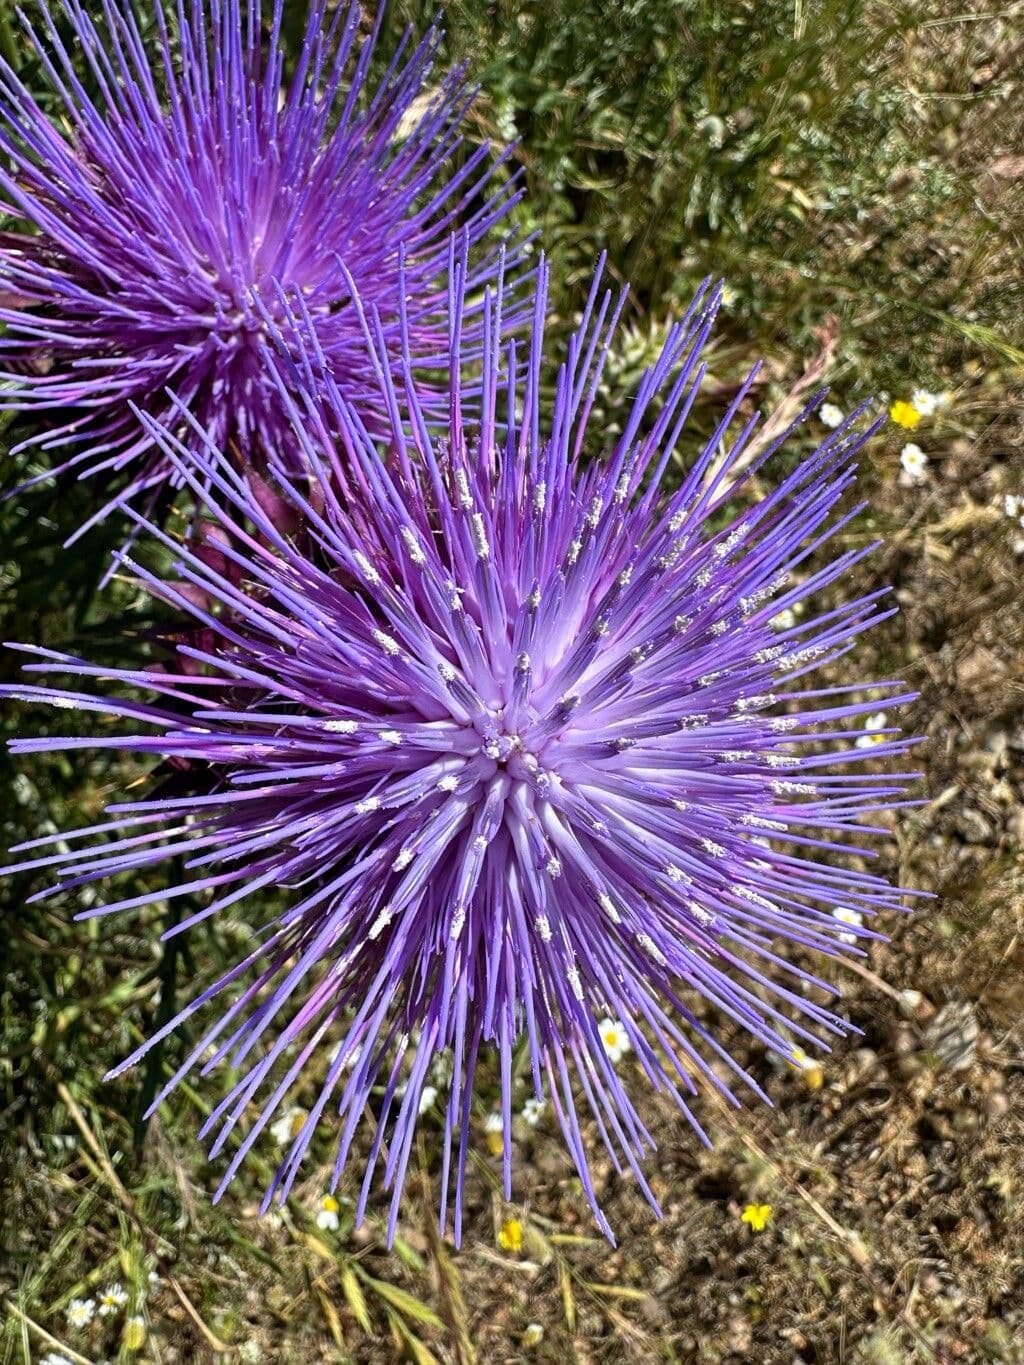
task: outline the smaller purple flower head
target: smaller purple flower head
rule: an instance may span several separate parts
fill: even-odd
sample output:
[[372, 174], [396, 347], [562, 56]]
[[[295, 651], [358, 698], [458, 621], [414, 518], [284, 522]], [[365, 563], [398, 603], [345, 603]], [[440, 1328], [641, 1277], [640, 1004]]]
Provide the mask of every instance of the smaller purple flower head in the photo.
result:
[[[831, 989], [809, 960], [859, 956], [903, 895], [864, 865], [863, 834], [900, 801], [908, 777], [881, 770], [910, 743], [882, 724], [861, 748], [864, 716], [912, 699], [905, 686], [832, 669], [888, 611], [883, 589], [842, 601], [836, 585], [872, 547], [829, 547], [859, 509], [845, 507], [864, 435], [847, 423], [761, 493], [784, 435], [757, 453], [748, 446], [758, 418], [737, 422], [749, 379], [696, 450], [684, 435], [718, 298], [703, 290], [643, 379], [624, 429], [602, 456], [590, 416], [619, 310], [596, 279], [556, 380], [550, 418], [540, 410], [547, 275], [542, 262], [526, 355], [502, 341], [501, 294], [485, 293], [482, 379], [467, 409], [456, 370], [444, 436], [426, 422], [407, 353], [400, 391], [386, 362], [386, 325], [367, 307], [367, 341], [394, 424], [386, 447], [368, 431], [329, 375], [314, 375], [318, 398], [288, 400], [311, 481], [278, 486], [305, 528], [290, 535], [230, 461], [208, 444], [198, 457], [148, 419], [152, 439], [207, 506], [219, 536], [218, 564], [148, 527], [175, 555], [178, 587], [127, 560], [142, 581], [213, 634], [210, 646], [181, 645], [179, 669], [162, 676], [100, 668], [37, 649], [30, 670], [99, 678], [156, 694], [146, 702], [49, 687], [9, 687], [7, 693], [117, 717], [125, 737], [22, 739], [20, 752], [94, 744], [191, 762], [209, 775], [208, 791], [112, 805], [100, 847], [31, 851], [20, 869], [57, 868], [62, 890], [184, 859], [183, 880], [84, 911], [91, 917], [187, 895], [178, 933], [244, 902], [257, 934], [251, 950], [122, 1065], [201, 1010], [214, 1015], [155, 1104], [193, 1071], [229, 1061], [237, 1076], [204, 1125], [215, 1154], [231, 1144], [222, 1190], [279, 1111], [300, 1098], [309, 1111], [266, 1197], [287, 1193], [321, 1121], [336, 1141], [335, 1186], [359, 1155], [361, 1217], [381, 1164], [393, 1227], [421, 1108], [431, 1103], [442, 1118], [441, 1223], [461, 1228], [467, 1155], [482, 1116], [474, 1113], [474, 1079], [485, 1050], [495, 1055], [504, 1132], [523, 1101], [549, 1103], [601, 1228], [611, 1237], [589, 1170], [585, 1124], [657, 1208], [642, 1162], [651, 1145], [638, 1100], [650, 1085], [672, 1099], [703, 1141], [696, 1097], [704, 1086], [738, 1104], [729, 1081], [765, 1096], [728, 1047], [738, 1030], [787, 1059], [851, 1028], [819, 998]], [[450, 330], [456, 354], [470, 273], [462, 256], [451, 278]], [[504, 1186], [512, 1194], [512, 1142], [504, 1142]]]
[[[106, 512], [147, 491], [152, 507], [181, 481], [130, 405], [168, 424], [176, 420], [165, 391], [170, 387], [214, 443], [259, 466], [269, 447], [282, 454], [293, 444], [276, 386], [267, 373], [268, 334], [298, 298], [338, 387], [367, 421], [380, 396], [352, 301], [355, 293], [380, 314], [389, 354], [400, 351], [399, 300], [405, 300], [401, 341], [422, 371], [447, 366], [443, 279], [452, 229], [481, 244], [518, 195], [510, 184], [498, 189], [486, 146], [464, 153], [459, 129], [470, 99], [457, 72], [431, 90], [426, 84], [442, 34], [435, 27], [413, 52], [407, 34], [376, 88], [369, 70], [385, 5], [362, 45], [357, 0], [329, 12], [325, 0], [312, 0], [296, 69], [286, 74], [281, 36], [285, 0], [274, 0], [265, 31], [260, 0], [179, 0], [173, 29], [156, 3], [143, 26], [130, 0], [104, 0], [101, 24], [76, 0], [35, 0], [39, 20], [24, 27], [55, 95], [58, 122], [43, 110], [12, 68], [0, 59], [0, 186], [15, 207], [15, 230], [0, 234], [0, 375], [8, 384], [3, 407], [60, 414], [32, 444], [64, 451], [64, 467], [102, 480]], [[486, 279], [496, 255], [483, 247], [475, 269]]]

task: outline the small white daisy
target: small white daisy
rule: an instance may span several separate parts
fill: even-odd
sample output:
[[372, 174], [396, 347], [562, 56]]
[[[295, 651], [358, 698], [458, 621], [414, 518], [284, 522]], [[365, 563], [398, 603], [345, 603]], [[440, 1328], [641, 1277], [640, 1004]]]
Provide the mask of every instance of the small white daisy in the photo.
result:
[[129, 1297], [127, 1293], [119, 1282], [115, 1282], [102, 1292], [99, 1296], [99, 1316], [107, 1316], [116, 1312], [127, 1303]]
[[339, 1226], [339, 1202], [332, 1195], [328, 1194], [321, 1199], [316, 1218], [316, 1226], [323, 1230], [336, 1231]]
[[418, 1109], [418, 1114], [421, 1116], [431, 1109], [437, 1099], [438, 1093], [437, 1089], [431, 1085], [426, 1085], [421, 1092]]
[[67, 1319], [70, 1326], [76, 1328], [82, 1328], [90, 1324], [95, 1314], [95, 1300], [91, 1299], [73, 1299], [69, 1304], [66, 1310]]
[[905, 444], [900, 452], [901, 482], [905, 484], [918, 484], [923, 482], [927, 476], [928, 457], [917, 444], [911, 442]]
[[301, 1130], [307, 1116], [306, 1111], [296, 1106], [291, 1106], [282, 1112], [270, 1127], [271, 1135], [278, 1145], [283, 1146], [290, 1144]]
[[[833, 918], [842, 923], [857, 927], [863, 925], [863, 915], [856, 910], [846, 907], [839, 907], [832, 911]], [[840, 942], [851, 945], [856, 944], [858, 940], [858, 935], [849, 933], [843, 932], [838, 935]]]
[[885, 741], [885, 735], [880, 733], [885, 728], [887, 721], [887, 714], [883, 711], [869, 714], [865, 721], [864, 728], [864, 733], [855, 740], [855, 748], [869, 748]]
[[1002, 502], [1004, 515], [1008, 518], [1015, 520], [1019, 519], [1024, 513], [1024, 496], [1009, 494], [1004, 494]]
[[630, 1041], [621, 1022], [606, 1016], [598, 1025], [600, 1037], [606, 1054], [613, 1064], [618, 1063], [626, 1054], [632, 1050]]
[[531, 1127], [537, 1127], [546, 1107], [545, 1101], [530, 1096], [524, 1103], [521, 1113], [522, 1118]]
[[770, 623], [773, 628], [780, 631], [789, 630], [796, 624], [796, 615], [792, 609], [788, 607], [778, 613], [772, 618]]
[[819, 410], [818, 415], [822, 423], [830, 429], [835, 429], [844, 421], [844, 413], [835, 403], [824, 403]]
[[940, 396], [924, 389], [918, 389], [913, 392], [910, 402], [924, 418], [932, 416], [942, 404]]

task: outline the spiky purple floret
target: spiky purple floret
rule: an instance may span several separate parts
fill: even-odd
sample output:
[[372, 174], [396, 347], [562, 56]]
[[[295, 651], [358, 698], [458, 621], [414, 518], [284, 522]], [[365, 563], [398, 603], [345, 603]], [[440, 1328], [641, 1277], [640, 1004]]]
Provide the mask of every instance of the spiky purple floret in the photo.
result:
[[[97, 745], [207, 763], [217, 788], [199, 798], [135, 800], [110, 807], [101, 847], [32, 856], [21, 868], [56, 867], [64, 890], [182, 856], [191, 872], [185, 882], [84, 911], [90, 917], [180, 896], [210, 896], [168, 933], [178, 933], [245, 900], [255, 914], [265, 887], [291, 887], [290, 907], [268, 922], [253, 950], [124, 1063], [125, 1068], [194, 1012], [238, 994], [193, 1048], [154, 1106], [192, 1069], [230, 1061], [241, 1073], [204, 1127], [218, 1153], [235, 1131], [238, 1139], [221, 1190], [318, 1056], [320, 1093], [266, 1197], [287, 1193], [326, 1106], [339, 1113], [337, 1183], [364, 1114], [377, 1122], [358, 1206], [361, 1217], [383, 1148], [393, 1232], [423, 1090], [442, 1051], [453, 1075], [444, 1105], [442, 1226], [454, 1174], [455, 1230], [460, 1229], [474, 1077], [482, 1046], [497, 1048], [505, 1129], [511, 1126], [514, 1046], [524, 1039], [533, 1088], [552, 1103], [596, 1218], [609, 1235], [588, 1171], [581, 1116], [590, 1113], [619, 1170], [628, 1167], [655, 1208], [640, 1162], [650, 1136], [598, 1033], [603, 1016], [620, 1018], [641, 1069], [705, 1137], [689, 1102], [702, 1082], [737, 1103], [716, 1069], [726, 1068], [764, 1098], [697, 1007], [698, 1000], [785, 1057], [850, 1027], [802, 990], [829, 985], [788, 960], [788, 949], [852, 955], [903, 894], [862, 868], [864, 817], [899, 806], [905, 775], [881, 774], [854, 741], [881, 691], [887, 708], [911, 698], [900, 682], [811, 682], [888, 611], [878, 590], [778, 631], [772, 618], [834, 584], [873, 548], [860, 542], [830, 560], [821, 552], [859, 509], [835, 513], [855, 481], [854, 458], [865, 437], [846, 424], [758, 501], [749, 484], [782, 439], [743, 468], [754, 418], [730, 435], [748, 380], [671, 493], [661, 488], [703, 373], [700, 358], [716, 300], [701, 296], [644, 378], [625, 430], [600, 462], [582, 461], [589, 415], [617, 313], [596, 282], [558, 378], [551, 423], [539, 411], [547, 271], [542, 264], [526, 366], [499, 349], [499, 304], [488, 299], [480, 425], [466, 421], [456, 378], [446, 439], [433, 439], [410, 383], [386, 460], [328, 382], [331, 414], [322, 427], [312, 402], [293, 406], [305, 459], [321, 487], [317, 502], [281, 485], [307, 527], [304, 542], [289, 538], [230, 464], [211, 449], [196, 472], [182, 447], [151, 426], [154, 438], [208, 503], [223, 536], [223, 570], [149, 527], [175, 553], [179, 589], [134, 564], [141, 580], [222, 638], [215, 650], [181, 646], [182, 672], [166, 676], [98, 668], [44, 651], [34, 670], [101, 677], [158, 694], [149, 704], [45, 687], [5, 689], [12, 695], [100, 711], [155, 734], [18, 741], [21, 752]], [[455, 266], [451, 336], [456, 350], [466, 271]], [[910, 741], [890, 738], [871, 748], [871, 760], [899, 754]], [[864, 916], [860, 928], [832, 917], [837, 905]], [[511, 1143], [505, 1143], [504, 1186], [511, 1193]], [[380, 378], [397, 412], [386, 365]]]
[[[469, 98], [456, 72], [427, 97], [426, 82], [441, 36], [435, 28], [410, 55], [408, 33], [378, 87], [371, 88], [368, 71], [384, 5], [370, 39], [360, 44], [357, 0], [328, 15], [325, 0], [312, 2], [297, 68], [286, 84], [280, 35], [284, 0], [274, 0], [266, 34], [259, 0], [178, 0], [176, 33], [168, 29], [161, 4], [151, 6], [153, 35], [143, 37], [131, 0], [104, 0], [102, 26], [75, 0], [36, 0], [41, 25], [25, 29], [56, 95], [64, 126], [50, 120], [12, 69], [0, 60], [0, 181], [22, 221], [0, 238], [3, 408], [68, 411], [64, 424], [33, 439], [41, 448], [65, 448], [64, 465], [103, 479], [109, 506], [176, 480], [172, 466], [129, 410], [132, 403], [167, 423], [174, 418], [165, 389], [173, 389], [220, 449], [235, 440], [247, 460], [287, 446], [291, 434], [267, 367], [268, 337], [299, 298], [346, 400], [366, 417], [380, 397], [351, 302], [353, 289], [382, 315], [390, 354], [399, 352], [399, 298], [406, 299], [407, 345], [418, 365], [447, 369], [443, 307], [449, 233], [457, 225], [477, 244], [503, 216], [517, 195], [494, 187], [486, 146], [453, 163]], [[74, 52], [61, 40], [55, 15], [71, 26]], [[486, 279], [496, 256], [484, 251], [476, 269]], [[75, 73], [80, 58], [96, 94]]]

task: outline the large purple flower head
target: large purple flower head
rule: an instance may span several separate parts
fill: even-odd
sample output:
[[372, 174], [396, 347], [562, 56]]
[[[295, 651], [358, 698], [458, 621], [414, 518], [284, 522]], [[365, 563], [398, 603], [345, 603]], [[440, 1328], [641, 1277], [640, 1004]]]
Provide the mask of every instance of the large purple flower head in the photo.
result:
[[[473, 1121], [473, 1081], [483, 1049], [495, 1050], [506, 1131], [520, 1078], [513, 1052], [522, 1045], [531, 1089], [551, 1104], [602, 1228], [582, 1130], [592, 1120], [619, 1170], [629, 1167], [654, 1205], [640, 1162], [650, 1143], [631, 1085], [641, 1071], [704, 1136], [691, 1103], [703, 1083], [733, 1098], [719, 1070], [762, 1093], [722, 1043], [723, 1018], [787, 1058], [849, 1027], [802, 989], [825, 985], [791, 954], [852, 955], [902, 895], [862, 865], [862, 817], [898, 805], [903, 781], [877, 764], [909, 743], [880, 730], [870, 751], [855, 744], [869, 710], [909, 699], [899, 682], [813, 680], [887, 612], [881, 590], [778, 626], [778, 617], [834, 585], [871, 547], [824, 551], [858, 509], [836, 513], [852, 485], [860, 436], [847, 423], [757, 501], [749, 490], [775, 446], [743, 465], [755, 418], [732, 430], [747, 384], [696, 453], [683, 438], [716, 300], [705, 292], [669, 335], [660, 361], [645, 375], [624, 431], [600, 459], [585, 458], [589, 415], [618, 311], [596, 281], [558, 377], [550, 421], [540, 409], [546, 274], [542, 264], [527, 359], [501, 347], [500, 296], [486, 298], [483, 385], [467, 411], [455, 378], [445, 437], [432, 434], [408, 375], [399, 400], [381, 354], [377, 372], [396, 420], [386, 456], [328, 379], [329, 416], [297, 399], [292, 412], [318, 497], [281, 484], [306, 528], [290, 538], [228, 461], [210, 447], [198, 471], [182, 446], [150, 424], [152, 436], [198, 492], [209, 485], [223, 558], [220, 568], [149, 527], [176, 555], [177, 589], [135, 564], [139, 578], [219, 636], [215, 648], [182, 647], [179, 674], [118, 673], [38, 650], [32, 670], [102, 677], [158, 694], [145, 704], [43, 686], [7, 692], [117, 716], [131, 728], [128, 738], [19, 740], [21, 752], [94, 743], [205, 765], [213, 787], [198, 797], [141, 800], [110, 807], [103, 846], [31, 856], [21, 867], [56, 866], [65, 889], [183, 856], [188, 879], [83, 912], [93, 916], [182, 895], [204, 898], [171, 932], [179, 932], [244, 900], [260, 933], [249, 956], [203, 990], [164, 1031], [229, 999], [168, 1084], [229, 1059], [239, 1076], [205, 1125], [216, 1153], [235, 1135], [225, 1186], [293, 1089], [316, 1074], [319, 1093], [267, 1196], [288, 1191], [322, 1116], [331, 1113], [340, 1181], [362, 1118], [371, 1122], [359, 1215], [381, 1158], [394, 1224], [423, 1096], [440, 1059], [451, 1078], [443, 1109], [442, 1225], [454, 1183], [456, 1230]], [[627, 1079], [600, 1036], [609, 1018], [626, 1034], [637, 1064]], [[454, 271], [450, 324], [456, 348], [467, 286], [464, 261]], [[269, 888], [289, 888], [286, 909], [260, 912]], [[362, 483], [365, 500], [337, 493], [348, 478]], [[676, 461], [685, 469], [678, 487], [664, 487]], [[511, 1192], [511, 1145], [505, 1144], [504, 1181]], [[369, 308], [369, 341], [384, 340]]]
[[[457, 72], [428, 95], [426, 83], [441, 35], [435, 28], [410, 55], [408, 33], [381, 82], [372, 89], [368, 71], [384, 6], [371, 37], [359, 46], [360, 10], [355, 0], [329, 14], [324, 0], [312, 0], [297, 68], [286, 78], [281, 40], [284, 0], [274, 0], [266, 31], [257, 0], [178, 0], [176, 28], [168, 29], [162, 4], [151, 5], [144, 35], [131, 0], [105, 0], [99, 26], [77, 0], [36, 0], [40, 24], [25, 27], [53, 88], [62, 122], [53, 122], [6, 63], [0, 61], [0, 185], [16, 207], [16, 228], [0, 237], [0, 362], [9, 385], [3, 407], [61, 410], [62, 423], [34, 439], [69, 451], [65, 464], [102, 479], [109, 504], [165, 487], [174, 472], [128, 405], [170, 422], [169, 386], [222, 450], [236, 440], [242, 458], [259, 463], [268, 446], [280, 452], [290, 436], [276, 388], [267, 373], [268, 333], [299, 297], [345, 399], [365, 415], [380, 397], [352, 302], [354, 290], [381, 314], [390, 354], [399, 352], [399, 299], [406, 299], [404, 343], [419, 366], [446, 365], [442, 275], [455, 225], [477, 244], [506, 212], [515, 194], [493, 188], [486, 146], [455, 160], [468, 98]], [[485, 277], [495, 256], [483, 249], [476, 268]]]

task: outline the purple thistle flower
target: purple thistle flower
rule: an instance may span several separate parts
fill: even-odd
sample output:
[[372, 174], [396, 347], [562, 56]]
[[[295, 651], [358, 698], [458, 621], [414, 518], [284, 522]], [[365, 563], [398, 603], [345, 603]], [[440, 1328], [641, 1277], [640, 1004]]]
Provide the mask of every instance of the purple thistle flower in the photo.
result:
[[[144, 38], [130, 0], [104, 0], [102, 30], [77, 0], [64, 0], [55, 11], [38, 0], [42, 28], [24, 27], [55, 92], [66, 128], [53, 123], [8, 64], [0, 62], [0, 185], [16, 207], [20, 230], [0, 235], [0, 312], [5, 408], [60, 411], [60, 424], [25, 443], [74, 451], [58, 467], [103, 479], [109, 499], [95, 520], [148, 489], [153, 502], [180, 479], [129, 405], [171, 423], [170, 386], [221, 450], [234, 443], [259, 466], [268, 448], [288, 449], [291, 434], [267, 367], [268, 335], [298, 297], [345, 399], [366, 417], [380, 396], [351, 299], [354, 291], [382, 317], [389, 353], [399, 351], [399, 299], [406, 299], [404, 343], [419, 367], [447, 366], [443, 277], [454, 227], [478, 244], [518, 197], [511, 188], [494, 190], [486, 145], [454, 164], [469, 98], [456, 72], [427, 99], [424, 87], [442, 35], [437, 28], [407, 57], [408, 33], [376, 90], [369, 87], [369, 67], [384, 6], [369, 41], [358, 44], [360, 12], [356, 1], [328, 16], [324, 0], [312, 2], [298, 65], [286, 86], [280, 35], [285, 0], [274, 0], [266, 42], [256, 0], [178, 0], [176, 36], [169, 32], [161, 5], [152, 6], [153, 43]], [[95, 95], [76, 74], [75, 54], [59, 35], [55, 13], [68, 22]], [[477, 278], [487, 278], [497, 256], [483, 254]]]
[[[459, 1236], [475, 1074], [484, 1047], [497, 1050], [505, 1133], [512, 1119], [514, 1048], [523, 1041], [533, 1093], [551, 1103], [596, 1218], [610, 1237], [589, 1173], [582, 1115], [591, 1116], [619, 1171], [628, 1169], [656, 1209], [640, 1160], [652, 1145], [619, 1059], [671, 1097], [704, 1142], [692, 1101], [702, 1084], [739, 1103], [717, 1069], [767, 1098], [722, 1042], [713, 1018], [725, 1018], [786, 1058], [852, 1027], [801, 990], [829, 985], [790, 959], [790, 950], [851, 957], [905, 895], [863, 868], [862, 836], [875, 812], [899, 808], [906, 775], [880, 773], [874, 760], [901, 753], [912, 741], [881, 736], [869, 753], [855, 745], [865, 714], [912, 699], [901, 683], [812, 680], [889, 612], [880, 589], [778, 629], [772, 619], [837, 583], [872, 547], [821, 554], [859, 509], [836, 512], [855, 480], [854, 457], [866, 438], [846, 423], [761, 499], [751, 500], [750, 483], [785, 437], [742, 466], [756, 416], [730, 436], [747, 380], [673, 492], [663, 486], [704, 372], [700, 358], [718, 299], [704, 290], [643, 379], [625, 430], [600, 462], [583, 460], [589, 416], [619, 311], [596, 280], [558, 377], [550, 422], [539, 411], [547, 274], [542, 262], [526, 365], [501, 347], [500, 293], [485, 298], [483, 386], [467, 419], [456, 374], [445, 438], [432, 436], [406, 365], [401, 407], [383, 356], [384, 329], [370, 307], [366, 323], [394, 424], [388, 461], [327, 376], [327, 418], [309, 398], [290, 407], [320, 497], [280, 484], [307, 528], [302, 542], [285, 534], [240, 473], [210, 445], [197, 469], [184, 446], [146, 420], [152, 437], [217, 520], [224, 568], [148, 527], [176, 556], [177, 587], [126, 559], [143, 582], [220, 637], [215, 649], [180, 645], [181, 671], [164, 676], [98, 667], [32, 647], [32, 671], [100, 677], [157, 694], [146, 704], [44, 686], [4, 688], [9, 695], [112, 715], [130, 726], [127, 737], [26, 739], [13, 746], [23, 752], [97, 745], [205, 764], [213, 785], [205, 795], [120, 802], [83, 837], [108, 836], [99, 848], [33, 854], [19, 869], [57, 868], [62, 891], [183, 856], [187, 880], [85, 911], [89, 917], [187, 895], [207, 899], [167, 933], [180, 933], [246, 899], [253, 917], [269, 888], [288, 887], [288, 908], [268, 913], [251, 951], [115, 1071], [117, 1075], [196, 1011], [231, 1000], [191, 1049], [153, 1107], [186, 1075], [229, 1059], [240, 1075], [202, 1129], [219, 1153], [246, 1116], [220, 1190], [314, 1066], [319, 1094], [265, 1198], [286, 1195], [327, 1106], [337, 1113], [335, 1188], [364, 1115], [375, 1124], [357, 1208], [361, 1218], [381, 1160], [393, 1232], [423, 1093], [441, 1056], [452, 1076], [443, 1106], [442, 1228], [454, 1183], [454, 1225]], [[452, 273], [451, 334], [456, 352], [468, 281], [464, 257]], [[504, 1189], [511, 1196], [511, 1144], [504, 1143]], [[343, 496], [352, 478], [368, 497]]]

